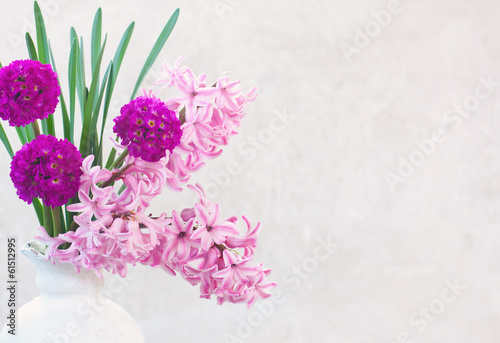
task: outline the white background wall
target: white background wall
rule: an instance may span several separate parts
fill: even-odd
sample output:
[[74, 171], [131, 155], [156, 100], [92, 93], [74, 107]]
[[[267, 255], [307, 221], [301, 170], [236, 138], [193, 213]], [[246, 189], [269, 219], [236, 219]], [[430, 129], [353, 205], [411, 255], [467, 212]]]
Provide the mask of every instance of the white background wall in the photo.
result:
[[[210, 81], [225, 71], [242, 80], [245, 89], [258, 84], [261, 96], [249, 108], [240, 133], [217, 161], [212, 161], [192, 180], [212, 184], [232, 160], [244, 167], [241, 173], [231, 177], [227, 185], [213, 187], [214, 199], [221, 203], [224, 214], [244, 214], [263, 223], [257, 260], [274, 269], [271, 279], [280, 282], [281, 301], [259, 324], [260, 310], [230, 304], [220, 307], [213, 302], [198, 298], [198, 289], [156, 270], [141, 267], [131, 268], [124, 288], [112, 297], [136, 318], [148, 342], [224, 342], [224, 332], [237, 336], [244, 322], [254, 324], [244, 342], [339, 342], [360, 343], [419, 342], [496, 343], [500, 341], [500, 232], [500, 156], [500, 84], [494, 84], [486, 99], [474, 103], [475, 92], [484, 77], [500, 82], [499, 3], [492, 0], [401, 1], [385, 27], [375, 24], [373, 11], [387, 10], [390, 2], [375, 0], [204, 1], [114, 0], [105, 1], [47, 0], [41, 2], [59, 70], [66, 69], [71, 24], [89, 41], [93, 16], [99, 5], [103, 7], [104, 29], [108, 34], [108, 59], [129, 22], [136, 20], [136, 29], [117, 84], [115, 109], [128, 98], [144, 60], [163, 25], [176, 6], [181, 8], [180, 20], [159, 60], [173, 61], [182, 54], [193, 71], [206, 72]], [[38, 224], [31, 208], [18, 199], [10, 182], [8, 154], [0, 148], [1, 233], [16, 236], [21, 243], [30, 239]], [[32, 1], [2, 1], [0, 15], [0, 60], [5, 63], [28, 56], [21, 40], [27, 25], [32, 25]], [[34, 268], [26, 259], [19, 258], [20, 304], [36, 295]], [[157, 213], [179, 209], [192, 196], [165, 194], [152, 209]], [[358, 30], [370, 30], [369, 44], [347, 58], [340, 47], [362, 43]], [[329, 239], [337, 245], [322, 261], [313, 260], [315, 250]], [[277, 113], [286, 114], [289, 121], [280, 132], [270, 131], [270, 121]], [[465, 103], [474, 107], [467, 118], [458, 117], [455, 106]], [[261, 149], [252, 154], [241, 152], [250, 147], [250, 137], [256, 137]], [[388, 173], [404, 174], [392, 188], [386, 178]], [[408, 159], [419, 166], [404, 169]], [[440, 143], [428, 144], [435, 133]], [[419, 152], [426, 141], [428, 155]]]

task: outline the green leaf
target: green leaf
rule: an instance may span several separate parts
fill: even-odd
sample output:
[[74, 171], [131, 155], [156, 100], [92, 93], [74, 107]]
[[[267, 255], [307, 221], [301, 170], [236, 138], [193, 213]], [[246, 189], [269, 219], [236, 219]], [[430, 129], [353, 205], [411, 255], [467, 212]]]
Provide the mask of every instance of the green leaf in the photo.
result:
[[30, 125], [26, 125], [24, 128], [25, 133], [27, 138], [27, 141], [30, 142], [35, 138], [35, 135], [31, 123]]
[[40, 225], [43, 226], [43, 208], [38, 198], [33, 198], [33, 202], [32, 203], [34, 207], [38, 220]]
[[36, 28], [37, 43], [38, 51], [39, 61], [44, 64], [49, 64], [49, 53], [48, 44], [45, 26], [43, 16], [37, 1], [34, 1], [34, 8]]
[[169, 36], [173, 29], [177, 21], [179, 14], [180, 10], [176, 9], [172, 15], [159, 36], [150, 53], [141, 71], [132, 94], [131, 99], [134, 99], [137, 92], [139, 88], [145, 77], [154, 63]]
[[31, 36], [27, 31], [25, 37], [26, 38], [26, 42], [30, 59], [33, 60], [38, 60], [38, 58], [35, 46]]
[[108, 169], [113, 165], [115, 158], [117, 150], [113, 148], [112, 149], [109, 156], [107, 161], [106, 164], [105, 168]]
[[109, 109], [114, 88], [118, 74], [120, 70], [123, 59], [133, 32], [135, 26], [135, 22], [132, 22], [128, 27], [124, 33], [112, 61], [113, 65], [112, 70], [112, 77], [109, 78], [108, 86], [104, 103], [103, 116], [103, 126], [105, 123]]
[[78, 37], [75, 29], [73, 28], [75, 27], [71, 27], [70, 32], [70, 44], [72, 44], [72, 42], [76, 39], [78, 42]]
[[13, 158], [14, 154], [13, 150], [11, 146], [8, 138], [0, 122], [0, 139], [3, 143], [5, 147], [11, 158]]
[[52, 209], [51, 210], [52, 214], [53, 226], [53, 237], [55, 237], [59, 235], [59, 234], [63, 232], [63, 221], [61, 215], [60, 207], [56, 207]]
[[85, 82], [84, 54], [83, 41], [81, 37], [80, 41], [80, 45], [78, 46], [76, 76], [76, 81], [77, 91], [79, 99], [81, 114], [82, 122], [84, 115], [87, 98], [87, 88]]
[[69, 117], [65, 100], [62, 93], [61, 92], [60, 98], [62, 115], [63, 117], [63, 121], [64, 137], [72, 143], [73, 143], [72, 139], [71, 130], [71, 125]]
[[124, 33], [117, 49], [114, 56], [113, 61], [114, 76], [112, 80], [113, 80], [113, 86], [110, 91], [112, 92], [117, 77], [126, 51], [133, 32], [135, 26], [135, 22], [132, 22], [128, 27]]
[[95, 133], [96, 127], [91, 127], [94, 100], [97, 92], [97, 88], [99, 84], [99, 80], [97, 76], [99, 73], [104, 50], [106, 43], [106, 37], [104, 43], [99, 55], [95, 70], [94, 71], [92, 79], [91, 86], [86, 103], [85, 108], [80, 146], [80, 151], [85, 159], [90, 153], [94, 150], [92, 146], [94, 141], [91, 139]]
[[[103, 151], [103, 135], [106, 123], [108, 113], [114, 88], [118, 74], [120, 70], [123, 59], [133, 32], [135, 26], [135, 22], [132, 22], [127, 28], [123, 35], [112, 61], [113, 64], [111, 69], [106, 92], [104, 103], [102, 124], [101, 131], [101, 135], [99, 140], [100, 144], [97, 157], [95, 163], [102, 166], [103, 158], [102, 159]], [[107, 161], [106, 165], [110, 165], [113, 163], [116, 153], [117, 152], [113, 149]]]
[[75, 100], [76, 88], [76, 74], [78, 47], [78, 41], [76, 38], [72, 40], [70, 55], [69, 57], [68, 74], [69, 89], [70, 105], [70, 111], [69, 115], [70, 127], [70, 140], [73, 144], [74, 142], [75, 113], [76, 99]]
[[93, 75], [96, 66], [97, 61], [100, 51], [101, 47], [102, 27], [102, 11], [100, 7], [96, 13], [94, 19], [92, 31], [91, 46], [91, 71]]
[[[65, 138], [71, 141], [70, 138], [70, 122], [66, 105], [63, 94], [61, 91], [60, 98], [61, 108], [63, 120], [63, 126], [64, 138]], [[52, 65], [55, 73], [58, 74], [57, 71], [55, 60], [53, 55], [50, 43], [49, 41], [49, 51]], [[58, 75], [57, 80], [58, 78], [58, 82], [60, 85], [60, 80]]]
[[[36, 34], [38, 51], [38, 55], [39, 61], [43, 64], [50, 64], [49, 49], [46, 31], [43, 16], [37, 1], [35, 1], [34, 4], [35, 21], [36, 27]], [[44, 134], [49, 134], [55, 136], [55, 131], [53, 115], [52, 113], [47, 119], [42, 120], [42, 129]]]
[[51, 208], [44, 205], [42, 205], [43, 211], [44, 223], [44, 227], [49, 236], [54, 237], [53, 222], [52, 216], [52, 212]]
[[65, 216], [64, 215], [62, 206], [59, 206], [57, 210], [59, 211], [59, 215], [61, 228], [61, 233], [65, 233], [67, 232], [65, 220]]
[[68, 200], [65, 207], [66, 221], [67, 225], [66, 229], [67, 231], [73, 222], [73, 218], [76, 214], [75, 212], [71, 212], [67, 210], [67, 206], [72, 205], [70, 204], [78, 203], [79, 201], [78, 195]]
[[19, 138], [23, 146], [24, 145], [27, 143], [27, 139], [26, 134], [23, 128], [21, 127], [17, 127], [15, 128]]
[[112, 62], [109, 69], [108, 85], [107, 86], [105, 100], [105, 104], [101, 126], [101, 131], [99, 141], [99, 146], [94, 163], [97, 165], [102, 166], [103, 145], [103, 138], [109, 106], [109, 102], [111, 97], [112, 89], [112, 84], [114, 84], [115, 75], [114, 74], [114, 68], [113, 70], [114, 63]]
[[47, 119], [43, 119], [45, 120], [41, 120], [42, 132], [44, 135], [48, 135], [49, 133], [48, 124]]
[[[94, 114], [93, 114], [90, 127], [96, 129], [91, 131], [91, 136], [89, 140], [94, 141], [93, 152], [94, 155], [98, 155], [99, 147], [99, 142], [97, 132], [97, 123], [98, 121], [100, 108], [106, 87], [106, 83], [110, 74], [110, 71], [112, 67], [112, 62], [110, 62], [103, 78], [100, 91], [96, 103], [94, 110]], [[94, 159], [94, 164], [98, 163], [97, 162], [97, 158]]]
[[[110, 73], [111, 68], [112, 70], [112, 61], [110, 61], [107, 68], [101, 83], [101, 87], [99, 89], [99, 95], [97, 99], [96, 97], [96, 100], [94, 108], [94, 113], [97, 114], [99, 113], [104, 94], [105, 88], [106, 90], [106, 84], [108, 80]], [[98, 117], [96, 117], [95, 122], [96, 125]]]
[[42, 129], [44, 134], [46, 135], [50, 135], [55, 136], [55, 129], [54, 120], [54, 116], [55, 115], [51, 114], [47, 117], [49, 118], [44, 119], [41, 121], [42, 125]]

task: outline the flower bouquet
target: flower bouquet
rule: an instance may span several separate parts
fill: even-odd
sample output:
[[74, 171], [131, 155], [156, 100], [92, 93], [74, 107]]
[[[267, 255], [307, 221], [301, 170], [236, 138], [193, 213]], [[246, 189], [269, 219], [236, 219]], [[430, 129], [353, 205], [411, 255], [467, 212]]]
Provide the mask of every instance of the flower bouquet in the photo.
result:
[[[40, 224], [36, 238], [43, 246], [44, 258], [55, 264], [68, 262], [78, 270], [91, 270], [101, 278], [103, 270], [125, 277], [128, 265], [140, 264], [160, 268], [172, 275], [180, 274], [191, 285], [199, 285], [202, 299], [214, 296], [219, 304], [226, 302], [253, 304], [257, 299], [269, 297], [275, 283], [265, 281], [271, 271], [252, 261], [261, 224], [252, 225], [248, 218], [242, 217], [244, 231], [238, 228], [239, 219], [235, 216], [223, 217], [220, 206], [207, 198], [200, 184], [188, 184], [191, 174], [202, 168], [207, 160], [219, 156], [240, 125], [246, 106], [256, 98], [256, 87], [246, 93], [241, 90], [240, 83], [225, 76], [209, 82], [204, 74], [197, 75], [189, 68], [181, 65], [182, 57], [172, 64], [163, 63], [161, 76], [151, 90], [140, 89], [141, 84], [162, 49], [178, 18], [179, 10], [175, 11], [159, 36], [146, 61], [132, 92], [131, 101], [123, 105], [119, 113], [109, 113], [112, 96], [122, 62], [134, 29], [134, 22], [127, 28], [111, 61], [103, 68], [103, 55], [107, 39], [102, 40], [102, 12], [98, 10], [94, 18], [91, 42], [90, 61], [91, 81], [86, 81], [83, 39], [71, 28], [67, 82], [58, 79], [56, 67], [39, 6], [35, 1], [36, 39], [26, 34], [29, 59], [14, 61], [0, 69], [0, 118], [15, 128], [23, 147], [15, 153], [1, 124], [0, 137], [12, 159], [10, 176], [20, 199], [33, 206]], [[197, 195], [198, 201], [188, 208], [154, 215], [148, 212], [151, 200], [167, 188], [173, 191], [188, 189]], [[64, 137], [56, 137], [54, 113], [59, 106]], [[114, 116], [113, 137], [104, 137], [108, 116]], [[159, 99], [158, 92], [168, 87], [175, 95], [168, 99]], [[105, 143], [113, 146], [108, 156], [103, 156]], [[60, 90], [63, 83], [68, 85], [66, 95]], [[81, 119], [81, 133], [76, 128], [77, 119]]]

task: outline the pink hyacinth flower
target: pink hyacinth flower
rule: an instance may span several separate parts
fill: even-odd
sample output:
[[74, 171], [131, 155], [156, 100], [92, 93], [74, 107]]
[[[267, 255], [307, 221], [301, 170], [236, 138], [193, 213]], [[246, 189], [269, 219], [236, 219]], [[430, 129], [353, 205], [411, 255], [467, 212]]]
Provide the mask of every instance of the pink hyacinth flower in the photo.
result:
[[199, 226], [195, 231], [192, 236], [193, 239], [201, 239], [202, 250], [207, 251], [214, 243], [219, 244], [223, 243], [226, 237], [230, 235], [236, 235], [238, 232], [233, 222], [220, 220], [220, 206], [217, 204], [214, 211], [210, 212], [204, 207], [199, 204], [195, 204], [195, 211]]

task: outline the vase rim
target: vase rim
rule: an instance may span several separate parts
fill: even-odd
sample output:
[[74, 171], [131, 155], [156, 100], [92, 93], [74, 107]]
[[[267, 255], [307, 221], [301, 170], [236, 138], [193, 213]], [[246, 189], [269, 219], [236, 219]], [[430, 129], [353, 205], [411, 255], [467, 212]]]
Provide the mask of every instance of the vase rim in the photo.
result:
[[25, 244], [21, 251], [22, 254], [28, 257], [33, 259], [46, 260], [46, 256], [45, 253], [46, 249], [46, 245], [36, 240], [31, 240]]

